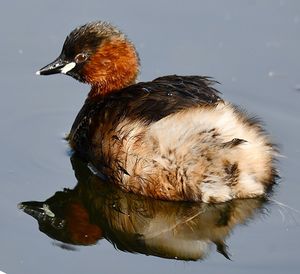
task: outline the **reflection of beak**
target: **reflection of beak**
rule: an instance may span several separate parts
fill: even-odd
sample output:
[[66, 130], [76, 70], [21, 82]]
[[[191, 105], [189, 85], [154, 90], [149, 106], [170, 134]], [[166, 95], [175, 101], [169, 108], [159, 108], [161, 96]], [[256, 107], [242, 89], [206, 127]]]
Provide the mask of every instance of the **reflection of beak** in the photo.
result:
[[46, 203], [42, 202], [30, 201], [32, 202], [23, 202], [19, 204], [18, 205], [19, 210], [20, 209], [29, 215], [33, 217], [38, 221], [43, 219], [56, 217], [55, 216], [55, 214], [51, 211], [49, 207]]
[[36, 74], [39, 75], [49, 75], [54, 74], [61, 73], [65, 74], [71, 70], [76, 66], [76, 64], [75, 62], [63, 60], [61, 57], [59, 57], [51, 63], [37, 71]]

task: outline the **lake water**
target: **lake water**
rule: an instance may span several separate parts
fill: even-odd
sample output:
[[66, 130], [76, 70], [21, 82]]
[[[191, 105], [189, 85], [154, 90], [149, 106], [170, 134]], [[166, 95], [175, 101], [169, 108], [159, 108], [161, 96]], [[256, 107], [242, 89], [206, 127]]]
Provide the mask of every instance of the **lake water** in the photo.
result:
[[[300, 234], [300, 188], [298, 172], [300, 167], [300, 2], [291, 0], [241, 1], [237, 0], [221, 1], [212, 0], [202, 1], [97, 1], [28, 1], [6, 1], [2, 3], [0, 12], [1, 48], [0, 153], [1, 198], [0, 203], [1, 226], [0, 243], [0, 272], [9, 273], [201, 273], [298, 273], [300, 265], [299, 256]], [[279, 144], [282, 156], [278, 163], [281, 179], [271, 198], [288, 206], [257, 200], [248, 200], [215, 206], [166, 203], [123, 194], [98, 181], [74, 158], [70, 159], [70, 151], [64, 139], [89, 90], [88, 86], [81, 84], [66, 76], [42, 77], [35, 76], [35, 71], [53, 60], [59, 53], [66, 35], [76, 26], [98, 19], [110, 21], [124, 30], [137, 47], [140, 55], [142, 67], [140, 79], [144, 81], [166, 74], [195, 74], [212, 76], [222, 84], [218, 86], [224, 97], [262, 118], [275, 142]], [[62, 216], [56, 220], [32, 211], [26, 211], [40, 220], [40, 224], [16, 206], [23, 201], [44, 201], [58, 192], [50, 201]], [[62, 218], [70, 213], [70, 206], [76, 214], [69, 217], [74, 221], [76, 217], [89, 215], [93, 224], [85, 223], [89, 230], [88, 238], [71, 220], [65, 228]], [[86, 206], [88, 197], [91, 202]]]

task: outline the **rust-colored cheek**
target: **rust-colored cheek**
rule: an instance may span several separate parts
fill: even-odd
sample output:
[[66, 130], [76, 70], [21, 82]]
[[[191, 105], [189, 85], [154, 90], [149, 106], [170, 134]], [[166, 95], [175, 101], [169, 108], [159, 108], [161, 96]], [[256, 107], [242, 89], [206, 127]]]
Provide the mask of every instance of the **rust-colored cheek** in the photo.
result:
[[113, 91], [119, 90], [134, 83], [139, 71], [139, 62], [137, 54], [133, 45], [127, 41], [119, 38], [109, 40], [103, 43], [101, 47], [96, 52], [88, 63], [84, 66], [83, 70], [86, 81], [93, 86], [89, 96], [89, 98], [98, 94], [104, 95]]

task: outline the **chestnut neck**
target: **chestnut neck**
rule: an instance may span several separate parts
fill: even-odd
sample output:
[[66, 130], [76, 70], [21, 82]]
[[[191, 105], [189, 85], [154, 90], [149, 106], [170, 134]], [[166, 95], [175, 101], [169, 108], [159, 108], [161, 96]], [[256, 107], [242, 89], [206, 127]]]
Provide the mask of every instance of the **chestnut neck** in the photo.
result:
[[91, 84], [91, 90], [88, 95], [88, 98], [92, 98], [96, 96], [104, 96], [122, 89], [130, 85], [135, 83], [139, 70], [139, 60], [138, 55], [132, 43], [122, 37], [118, 37], [114, 38], [111, 38], [103, 42], [102, 44], [89, 61], [84, 67], [83, 70], [85, 77], [87, 83]]

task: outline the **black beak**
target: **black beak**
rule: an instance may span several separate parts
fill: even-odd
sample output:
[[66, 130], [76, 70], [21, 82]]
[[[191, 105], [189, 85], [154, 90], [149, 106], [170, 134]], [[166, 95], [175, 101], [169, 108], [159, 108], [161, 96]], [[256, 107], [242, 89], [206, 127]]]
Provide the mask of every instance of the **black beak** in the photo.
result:
[[24, 212], [38, 220], [44, 219], [46, 217], [53, 217], [52, 214], [54, 215], [50, 210], [47, 204], [43, 202], [31, 201], [29, 202], [23, 202], [19, 204], [18, 203], [18, 208], [22, 210]]
[[42, 68], [35, 73], [38, 75], [50, 75], [52, 74], [63, 73], [65, 74], [76, 66], [75, 62], [63, 60], [60, 56], [56, 60], [46, 66]]

